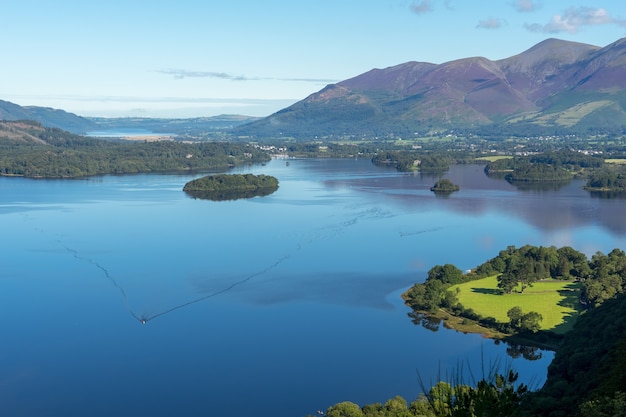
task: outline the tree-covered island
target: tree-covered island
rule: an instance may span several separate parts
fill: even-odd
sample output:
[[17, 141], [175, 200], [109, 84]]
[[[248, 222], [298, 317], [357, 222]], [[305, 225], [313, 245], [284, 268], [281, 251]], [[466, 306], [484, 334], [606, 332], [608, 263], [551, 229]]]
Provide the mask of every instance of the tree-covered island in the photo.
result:
[[598, 170], [591, 174], [584, 188], [585, 189], [592, 192], [611, 193], [611, 192], [626, 193], [626, 171], [623, 165], [619, 165], [615, 167]]
[[460, 190], [459, 186], [453, 183], [448, 179], [445, 178], [438, 180], [430, 190], [436, 193], [441, 193], [445, 194], [455, 192]]
[[242, 174], [219, 174], [205, 176], [186, 183], [183, 189], [187, 194], [195, 198], [206, 199], [217, 201], [224, 200], [231, 200], [243, 198], [249, 198], [257, 196], [266, 196], [278, 190], [279, 182], [275, 177], [266, 175]]

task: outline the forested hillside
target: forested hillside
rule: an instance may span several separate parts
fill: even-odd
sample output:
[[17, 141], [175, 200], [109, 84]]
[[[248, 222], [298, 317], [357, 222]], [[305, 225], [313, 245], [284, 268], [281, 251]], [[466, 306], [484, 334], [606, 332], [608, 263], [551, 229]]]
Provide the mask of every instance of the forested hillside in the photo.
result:
[[113, 142], [79, 136], [57, 129], [45, 128], [35, 122], [5, 122], [0, 122], [0, 175], [40, 178], [70, 178], [108, 174], [120, 174], [225, 169], [237, 165], [267, 161], [271, 158], [267, 153], [251, 145], [223, 143], [200, 143], [194, 144], [169, 141], [153, 142]]

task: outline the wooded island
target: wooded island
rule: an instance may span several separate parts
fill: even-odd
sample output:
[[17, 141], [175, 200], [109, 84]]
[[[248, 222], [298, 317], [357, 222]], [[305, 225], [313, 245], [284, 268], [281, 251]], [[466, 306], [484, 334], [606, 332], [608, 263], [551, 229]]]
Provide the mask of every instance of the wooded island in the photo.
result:
[[455, 192], [460, 190], [460, 187], [449, 180], [444, 178], [436, 182], [434, 186], [430, 188], [430, 190], [436, 193], [443, 193], [445, 194]]
[[277, 191], [279, 182], [275, 177], [266, 175], [242, 174], [219, 174], [215, 175], [210, 175], [193, 180], [185, 184], [183, 191], [195, 198], [214, 200], [214, 201], [229, 200], [259, 196], [265, 196]]

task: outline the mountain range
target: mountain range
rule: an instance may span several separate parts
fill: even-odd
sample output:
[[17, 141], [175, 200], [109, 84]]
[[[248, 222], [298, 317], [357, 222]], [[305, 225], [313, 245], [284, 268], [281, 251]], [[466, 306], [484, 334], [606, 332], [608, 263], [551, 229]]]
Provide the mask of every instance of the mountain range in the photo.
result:
[[224, 132], [236, 126], [259, 119], [257, 117], [238, 115], [225, 115], [206, 117], [200, 117], [184, 119], [133, 117], [110, 118], [102, 117], [84, 117], [62, 110], [45, 107], [31, 106], [22, 106], [6, 101], [0, 100], [0, 121], [35, 120], [45, 127], [62, 129], [75, 134], [86, 134], [91, 132], [135, 130], [172, 134], [184, 137], [197, 137], [208, 132]]
[[626, 37], [604, 47], [555, 39], [548, 39], [515, 56], [494, 61], [481, 57], [469, 57], [440, 64], [409, 62], [382, 69], [374, 69], [350, 79], [331, 85], [268, 117], [236, 128], [237, 134], [264, 137], [322, 138], [331, 136], [374, 137], [423, 134], [459, 129], [477, 132], [512, 132], [520, 134], [547, 134], [555, 132], [586, 133], [600, 131], [622, 131], [626, 126]]
[[215, 118], [169, 119], [123, 118], [119, 119], [85, 118], [60, 110], [35, 106], [23, 107], [0, 99], [0, 120], [35, 120], [47, 127], [57, 127], [75, 133], [81, 133], [108, 128], [147, 128], [154, 131], [186, 134], [218, 130], [249, 139], [276, 138], [316, 139], [409, 137], [455, 131], [460, 131], [482, 135], [528, 135], [610, 133], [624, 133], [626, 126], [626, 37], [604, 47], [556, 39], [548, 39], [517, 55], [495, 61], [482, 57], [470, 57], [439, 64], [423, 62], [409, 62], [382, 69], [374, 69], [350, 79], [332, 84], [294, 104], [265, 118], [251, 118], [244, 116], [220, 116]]

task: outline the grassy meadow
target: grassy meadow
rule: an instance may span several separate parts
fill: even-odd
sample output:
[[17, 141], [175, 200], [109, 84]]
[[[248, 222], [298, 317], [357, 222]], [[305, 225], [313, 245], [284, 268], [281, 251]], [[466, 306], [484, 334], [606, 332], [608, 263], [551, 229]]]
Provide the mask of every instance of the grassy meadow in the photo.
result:
[[476, 160], [480, 161], [493, 162], [502, 159], [509, 159], [513, 158], [511, 156], [499, 155], [494, 155], [492, 156], [487, 156], [476, 158]]
[[461, 290], [457, 295], [460, 303], [466, 308], [470, 308], [483, 317], [493, 317], [500, 322], [508, 322], [507, 311], [515, 306], [519, 306], [525, 314], [534, 310], [543, 316], [541, 323], [541, 330], [550, 330], [556, 333], [562, 334], [570, 330], [575, 320], [582, 310], [578, 300], [580, 293], [580, 286], [577, 282], [549, 280], [534, 283], [532, 287], [526, 288], [523, 294], [515, 291], [511, 294], [500, 295], [495, 276], [452, 286], [451, 291]]

